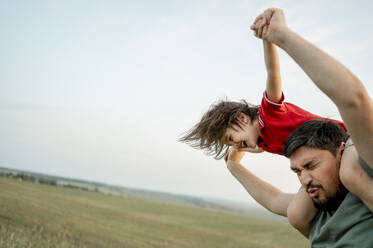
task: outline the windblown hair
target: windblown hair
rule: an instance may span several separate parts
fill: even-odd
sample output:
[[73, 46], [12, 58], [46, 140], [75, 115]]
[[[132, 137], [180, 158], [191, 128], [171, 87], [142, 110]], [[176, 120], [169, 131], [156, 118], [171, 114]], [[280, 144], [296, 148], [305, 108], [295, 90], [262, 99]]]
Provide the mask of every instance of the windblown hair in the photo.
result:
[[185, 135], [178, 140], [184, 142], [190, 145], [194, 148], [204, 150], [206, 155], [214, 156], [215, 159], [221, 159], [226, 153], [229, 146], [223, 143], [222, 139], [228, 127], [234, 128], [233, 125], [236, 125], [240, 127], [237, 117], [240, 112], [246, 114], [250, 119], [252, 121], [258, 118], [258, 106], [250, 104], [243, 100], [240, 102], [224, 101], [220, 101], [210, 106], [209, 110], [204, 114], [200, 121], [196, 124], [188, 131], [183, 134]]
[[332, 121], [321, 119], [313, 119], [303, 123], [295, 130], [290, 134], [285, 143], [284, 150], [284, 155], [289, 158], [298, 148], [305, 146], [305, 147], [321, 149], [322, 150], [327, 150], [336, 156], [337, 151], [342, 142], [346, 142], [349, 136], [340, 125]]

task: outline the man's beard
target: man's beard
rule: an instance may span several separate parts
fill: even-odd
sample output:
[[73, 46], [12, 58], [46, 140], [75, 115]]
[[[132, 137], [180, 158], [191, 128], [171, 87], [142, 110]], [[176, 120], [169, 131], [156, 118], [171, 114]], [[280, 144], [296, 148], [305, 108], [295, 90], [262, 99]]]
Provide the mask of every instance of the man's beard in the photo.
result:
[[[340, 205], [344, 199], [348, 191], [347, 190], [341, 183], [338, 186], [335, 194], [331, 196], [326, 195], [324, 200], [322, 200], [312, 199], [314, 206], [318, 209], [322, 211], [333, 211], [337, 209]], [[322, 189], [322, 185], [318, 185], [315, 187], [319, 187], [321, 189]]]

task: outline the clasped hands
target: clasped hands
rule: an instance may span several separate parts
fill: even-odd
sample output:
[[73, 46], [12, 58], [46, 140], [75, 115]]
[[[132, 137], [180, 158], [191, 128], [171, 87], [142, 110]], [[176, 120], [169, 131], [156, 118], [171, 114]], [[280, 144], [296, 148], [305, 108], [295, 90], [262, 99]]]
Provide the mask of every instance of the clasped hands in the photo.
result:
[[279, 38], [280, 33], [287, 28], [285, 23], [285, 19], [283, 10], [274, 8], [269, 8], [261, 14], [257, 16], [253, 23], [249, 28], [254, 31], [254, 35], [258, 38], [271, 42], [275, 43]]

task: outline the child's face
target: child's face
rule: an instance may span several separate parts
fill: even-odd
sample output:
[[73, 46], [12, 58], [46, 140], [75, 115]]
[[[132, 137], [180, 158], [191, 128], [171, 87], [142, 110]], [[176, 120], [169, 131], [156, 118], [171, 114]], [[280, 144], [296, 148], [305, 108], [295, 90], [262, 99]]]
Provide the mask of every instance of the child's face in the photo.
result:
[[252, 149], [257, 147], [258, 140], [260, 135], [259, 134], [258, 120], [251, 121], [249, 117], [241, 112], [238, 117], [238, 121], [241, 126], [235, 125], [232, 127], [227, 129], [223, 138], [224, 142], [225, 143], [237, 149], [242, 150], [248, 148], [252, 148]]

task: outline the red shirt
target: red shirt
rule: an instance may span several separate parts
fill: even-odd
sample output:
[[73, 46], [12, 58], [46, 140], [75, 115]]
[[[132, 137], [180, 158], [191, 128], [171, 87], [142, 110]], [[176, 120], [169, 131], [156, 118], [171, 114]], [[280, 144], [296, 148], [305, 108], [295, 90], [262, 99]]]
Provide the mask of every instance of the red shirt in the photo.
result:
[[283, 155], [284, 145], [287, 138], [296, 128], [304, 122], [313, 119], [322, 119], [334, 121], [342, 127], [346, 132], [346, 128], [343, 122], [318, 116], [311, 113], [291, 103], [283, 102], [284, 98], [284, 94], [279, 102], [273, 102], [266, 96], [266, 92], [264, 92], [261, 104], [259, 108], [259, 125], [260, 135], [262, 140], [258, 144], [263, 150], [272, 153]]

